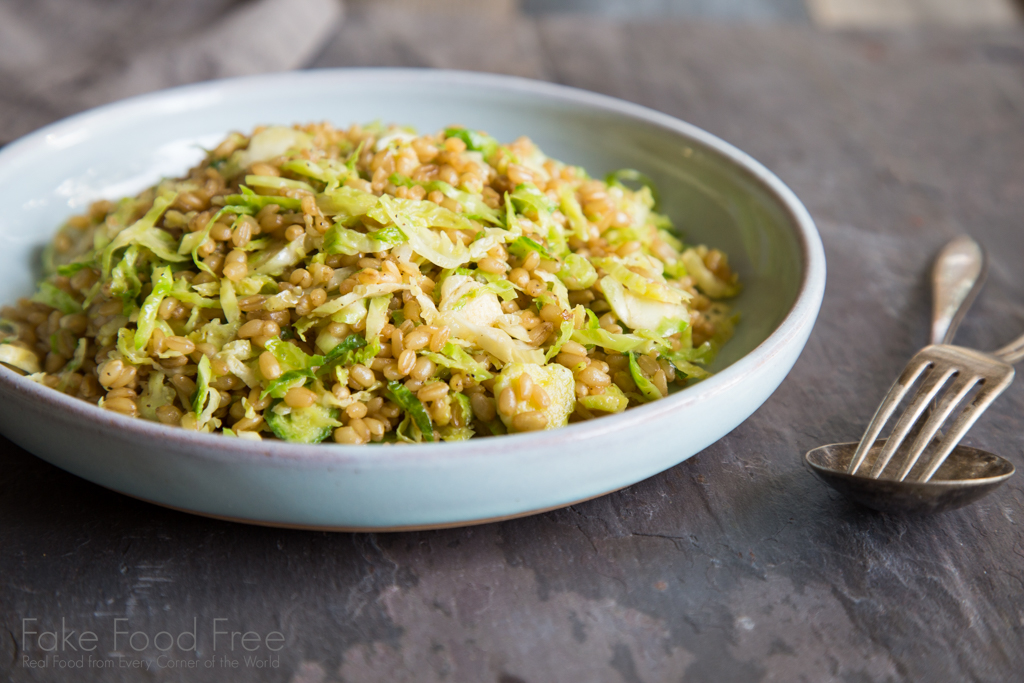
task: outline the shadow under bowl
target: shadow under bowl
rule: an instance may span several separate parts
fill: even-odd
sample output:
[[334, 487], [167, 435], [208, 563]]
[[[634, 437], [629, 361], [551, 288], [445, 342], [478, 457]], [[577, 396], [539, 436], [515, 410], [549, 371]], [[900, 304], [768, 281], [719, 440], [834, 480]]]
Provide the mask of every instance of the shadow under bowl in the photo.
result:
[[[874, 479], [865, 476], [848, 474], [847, 469], [858, 446], [857, 442], [825, 445], [808, 451], [805, 455], [805, 462], [821, 480], [860, 504], [882, 512], [919, 515], [956, 509], [967, 505], [987, 495], [1014, 474], [1015, 468], [1008, 460], [983, 450], [960, 445], [955, 448], [929, 482], [906, 481], [882, 478]], [[860, 469], [867, 472], [886, 441], [881, 438], [872, 448]]]

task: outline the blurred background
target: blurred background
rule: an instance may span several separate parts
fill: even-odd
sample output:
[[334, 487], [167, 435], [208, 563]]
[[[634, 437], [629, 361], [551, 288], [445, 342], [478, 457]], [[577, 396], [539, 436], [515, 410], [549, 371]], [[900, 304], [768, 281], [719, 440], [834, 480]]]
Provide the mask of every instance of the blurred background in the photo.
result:
[[0, 143], [8, 142], [42, 125], [82, 109], [135, 94], [199, 80], [307, 67], [396, 65], [468, 68], [558, 80], [560, 65], [552, 63], [549, 25], [592, 23], [594, 30], [572, 33], [596, 41], [609, 40], [608, 24], [740, 25], [753, 32], [785, 30], [835, 32], [999, 31], [1020, 29], [1023, 18], [1018, 0], [346, 0], [6, 0], [0, 3]]

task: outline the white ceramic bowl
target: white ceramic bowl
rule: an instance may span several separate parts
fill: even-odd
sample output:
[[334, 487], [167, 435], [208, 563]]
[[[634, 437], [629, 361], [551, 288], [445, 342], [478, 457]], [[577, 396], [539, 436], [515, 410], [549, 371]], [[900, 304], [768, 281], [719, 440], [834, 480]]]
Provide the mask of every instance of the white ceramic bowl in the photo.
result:
[[338, 125], [374, 120], [411, 124], [427, 132], [455, 122], [487, 131], [505, 141], [527, 134], [553, 157], [583, 166], [596, 176], [625, 166], [642, 170], [657, 181], [665, 210], [688, 239], [725, 249], [747, 288], [734, 305], [744, 316], [736, 335], [719, 356], [714, 376], [665, 399], [615, 415], [551, 431], [455, 443], [366, 447], [254, 442], [191, 432], [120, 416], [42, 387], [0, 366], [0, 428], [11, 440], [58, 467], [125, 494], [201, 514], [264, 524], [314, 528], [379, 530], [449, 526], [512, 517], [564, 506], [628, 486], [679, 463], [727, 434], [763, 403], [784, 379], [804, 346], [816, 318], [825, 286], [825, 258], [813, 221], [794, 194], [763, 166], [732, 146], [684, 122], [636, 105], [571, 88], [508, 77], [460, 72], [386, 69], [301, 72], [206, 83], [135, 98], [86, 112], [38, 131], [0, 150], [0, 302], [10, 302], [33, 291], [39, 252], [61, 221], [96, 198], [115, 198], [139, 191], [164, 176], [181, 174], [202, 157], [199, 145], [210, 146], [230, 130], [247, 130], [258, 124], [330, 120]]

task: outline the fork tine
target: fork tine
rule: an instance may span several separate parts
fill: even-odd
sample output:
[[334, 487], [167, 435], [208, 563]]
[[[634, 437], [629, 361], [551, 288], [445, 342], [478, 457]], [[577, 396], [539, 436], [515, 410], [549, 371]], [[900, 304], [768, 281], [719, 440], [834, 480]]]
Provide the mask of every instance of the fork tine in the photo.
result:
[[931, 367], [931, 362], [922, 360], [919, 352], [908, 364], [900, 376], [892, 386], [885, 398], [878, 408], [862, 438], [848, 468], [847, 472], [852, 475], [856, 473], [887, 422], [902, 399], [924, 371]]
[[903, 442], [924, 411], [953, 374], [957, 371], [954, 367], [945, 366], [932, 368], [909, 405], [900, 418], [891, 434], [888, 438], [882, 451], [876, 459], [869, 475], [872, 478], [878, 478]]
[[963, 437], [987, 408], [1012, 382], [1015, 373], [1011, 367], [1008, 372], [999, 377], [988, 378], [983, 383], [979, 392], [970, 404], [966, 406], [953, 423], [927, 467], [917, 480], [921, 482], [928, 482]]
[[897, 476], [897, 481], [903, 481], [919, 459], [922, 454], [946, 420], [965, 397], [981, 379], [978, 375], [962, 372], [942, 397], [916, 437]]

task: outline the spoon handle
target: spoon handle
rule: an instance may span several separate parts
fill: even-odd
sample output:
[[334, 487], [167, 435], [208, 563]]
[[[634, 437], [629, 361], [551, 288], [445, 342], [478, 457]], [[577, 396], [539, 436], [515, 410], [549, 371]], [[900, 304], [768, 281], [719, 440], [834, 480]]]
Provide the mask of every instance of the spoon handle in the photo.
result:
[[961, 235], [945, 245], [938, 255], [932, 271], [933, 305], [931, 336], [931, 344], [947, 344], [951, 343], [958, 327], [967, 311], [979, 293], [987, 274], [987, 259], [984, 251], [978, 243], [967, 235]]

